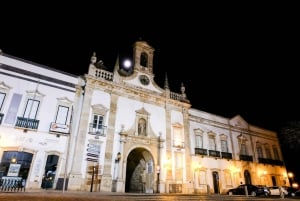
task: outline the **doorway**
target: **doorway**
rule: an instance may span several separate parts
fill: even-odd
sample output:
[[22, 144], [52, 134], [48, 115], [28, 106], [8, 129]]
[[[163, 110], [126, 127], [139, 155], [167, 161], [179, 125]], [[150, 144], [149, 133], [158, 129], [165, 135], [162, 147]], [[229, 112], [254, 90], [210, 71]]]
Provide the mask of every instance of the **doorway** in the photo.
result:
[[143, 148], [136, 148], [129, 153], [127, 160], [126, 175], [125, 192], [146, 193], [153, 193], [154, 191], [154, 186], [155, 182], [154, 181], [155, 171], [154, 165], [153, 158], [150, 152], [147, 150]]
[[250, 172], [247, 170], [244, 171], [245, 184], [252, 184]]
[[56, 174], [56, 170], [58, 162], [59, 156], [55, 155], [48, 155], [45, 167], [43, 178], [41, 186], [41, 188], [47, 189], [49, 188], [53, 188], [53, 184], [55, 179]]
[[214, 192], [215, 194], [219, 194], [219, 175], [217, 171], [213, 171], [212, 174], [213, 178], [213, 182]]

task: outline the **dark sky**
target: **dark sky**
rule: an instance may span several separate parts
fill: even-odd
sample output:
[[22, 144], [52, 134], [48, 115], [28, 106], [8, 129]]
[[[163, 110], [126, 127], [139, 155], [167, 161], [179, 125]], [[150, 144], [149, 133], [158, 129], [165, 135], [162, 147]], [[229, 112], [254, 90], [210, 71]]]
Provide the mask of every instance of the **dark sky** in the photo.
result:
[[279, 5], [233, 5], [185, 5], [179, 4], [170, 6], [157, 4], [151, 4], [150, 8], [136, 4], [130, 9], [118, 4], [109, 8], [91, 3], [75, 7], [44, 4], [29, 8], [8, 8], [1, 6], [3, 11], [10, 11], [1, 19], [0, 34], [0, 47], [4, 53], [78, 75], [82, 74], [87, 72], [91, 55], [95, 51], [99, 60], [103, 60], [105, 66], [112, 70], [118, 54], [132, 53], [132, 44], [141, 38], [155, 48], [154, 57], [154, 69], [155, 79], [159, 86], [163, 87], [163, 80], [167, 72], [171, 90], [179, 93], [181, 82], [185, 84], [187, 97], [194, 108], [229, 118], [239, 114], [250, 124], [276, 131], [288, 120], [300, 119], [299, 97], [299, 45], [298, 14], [290, 9], [293, 5], [286, 7]]

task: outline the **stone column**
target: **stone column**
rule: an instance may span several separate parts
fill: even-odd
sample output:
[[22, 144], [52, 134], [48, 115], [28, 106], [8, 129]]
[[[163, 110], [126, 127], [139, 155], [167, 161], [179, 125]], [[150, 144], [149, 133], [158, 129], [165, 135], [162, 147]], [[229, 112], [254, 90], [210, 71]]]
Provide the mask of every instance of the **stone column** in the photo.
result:
[[128, 134], [123, 131], [123, 128], [120, 133], [120, 149], [121, 157], [116, 165], [118, 165], [117, 172], [117, 176], [116, 180], [117, 184], [116, 189], [117, 192], [125, 192], [125, 181], [126, 171], [125, 173], [127, 163], [124, 157], [124, 145], [126, 142], [126, 138]]
[[114, 159], [115, 159], [112, 155], [114, 149], [113, 148], [114, 137], [115, 129], [114, 124], [115, 126], [117, 105], [118, 96], [113, 94], [111, 94], [111, 100], [109, 118], [108, 123], [107, 134], [106, 139], [107, 137], [106, 144], [105, 155], [103, 167], [103, 173], [101, 183], [100, 191], [103, 192], [111, 192], [112, 190], [112, 178], [111, 171], [113, 162], [115, 162]]

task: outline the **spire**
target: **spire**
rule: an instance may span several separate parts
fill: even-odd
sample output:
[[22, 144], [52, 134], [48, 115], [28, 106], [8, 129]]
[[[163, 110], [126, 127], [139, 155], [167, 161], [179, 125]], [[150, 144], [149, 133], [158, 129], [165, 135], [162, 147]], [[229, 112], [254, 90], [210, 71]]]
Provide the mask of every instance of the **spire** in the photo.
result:
[[168, 80], [167, 73], [165, 73], [165, 78], [164, 85], [164, 89], [169, 89], [169, 84]]
[[119, 63], [119, 56], [118, 54], [116, 61], [114, 69], [114, 73], [118, 72], [118, 71], [120, 67], [118, 66], [120, 66]]

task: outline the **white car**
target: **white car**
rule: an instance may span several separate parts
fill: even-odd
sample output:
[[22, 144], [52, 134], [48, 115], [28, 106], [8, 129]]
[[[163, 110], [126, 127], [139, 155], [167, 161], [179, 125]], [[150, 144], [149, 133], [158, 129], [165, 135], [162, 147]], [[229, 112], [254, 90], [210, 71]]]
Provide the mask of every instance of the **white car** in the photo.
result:
[[268, 187], [270, 191], [270, 195], [280, 195], [280, 189], [279, 189], [280, 187], [285, 196], [288, 195], [288, 191], [284, 188], [279, 186], [270, 186], [272, 187]]

